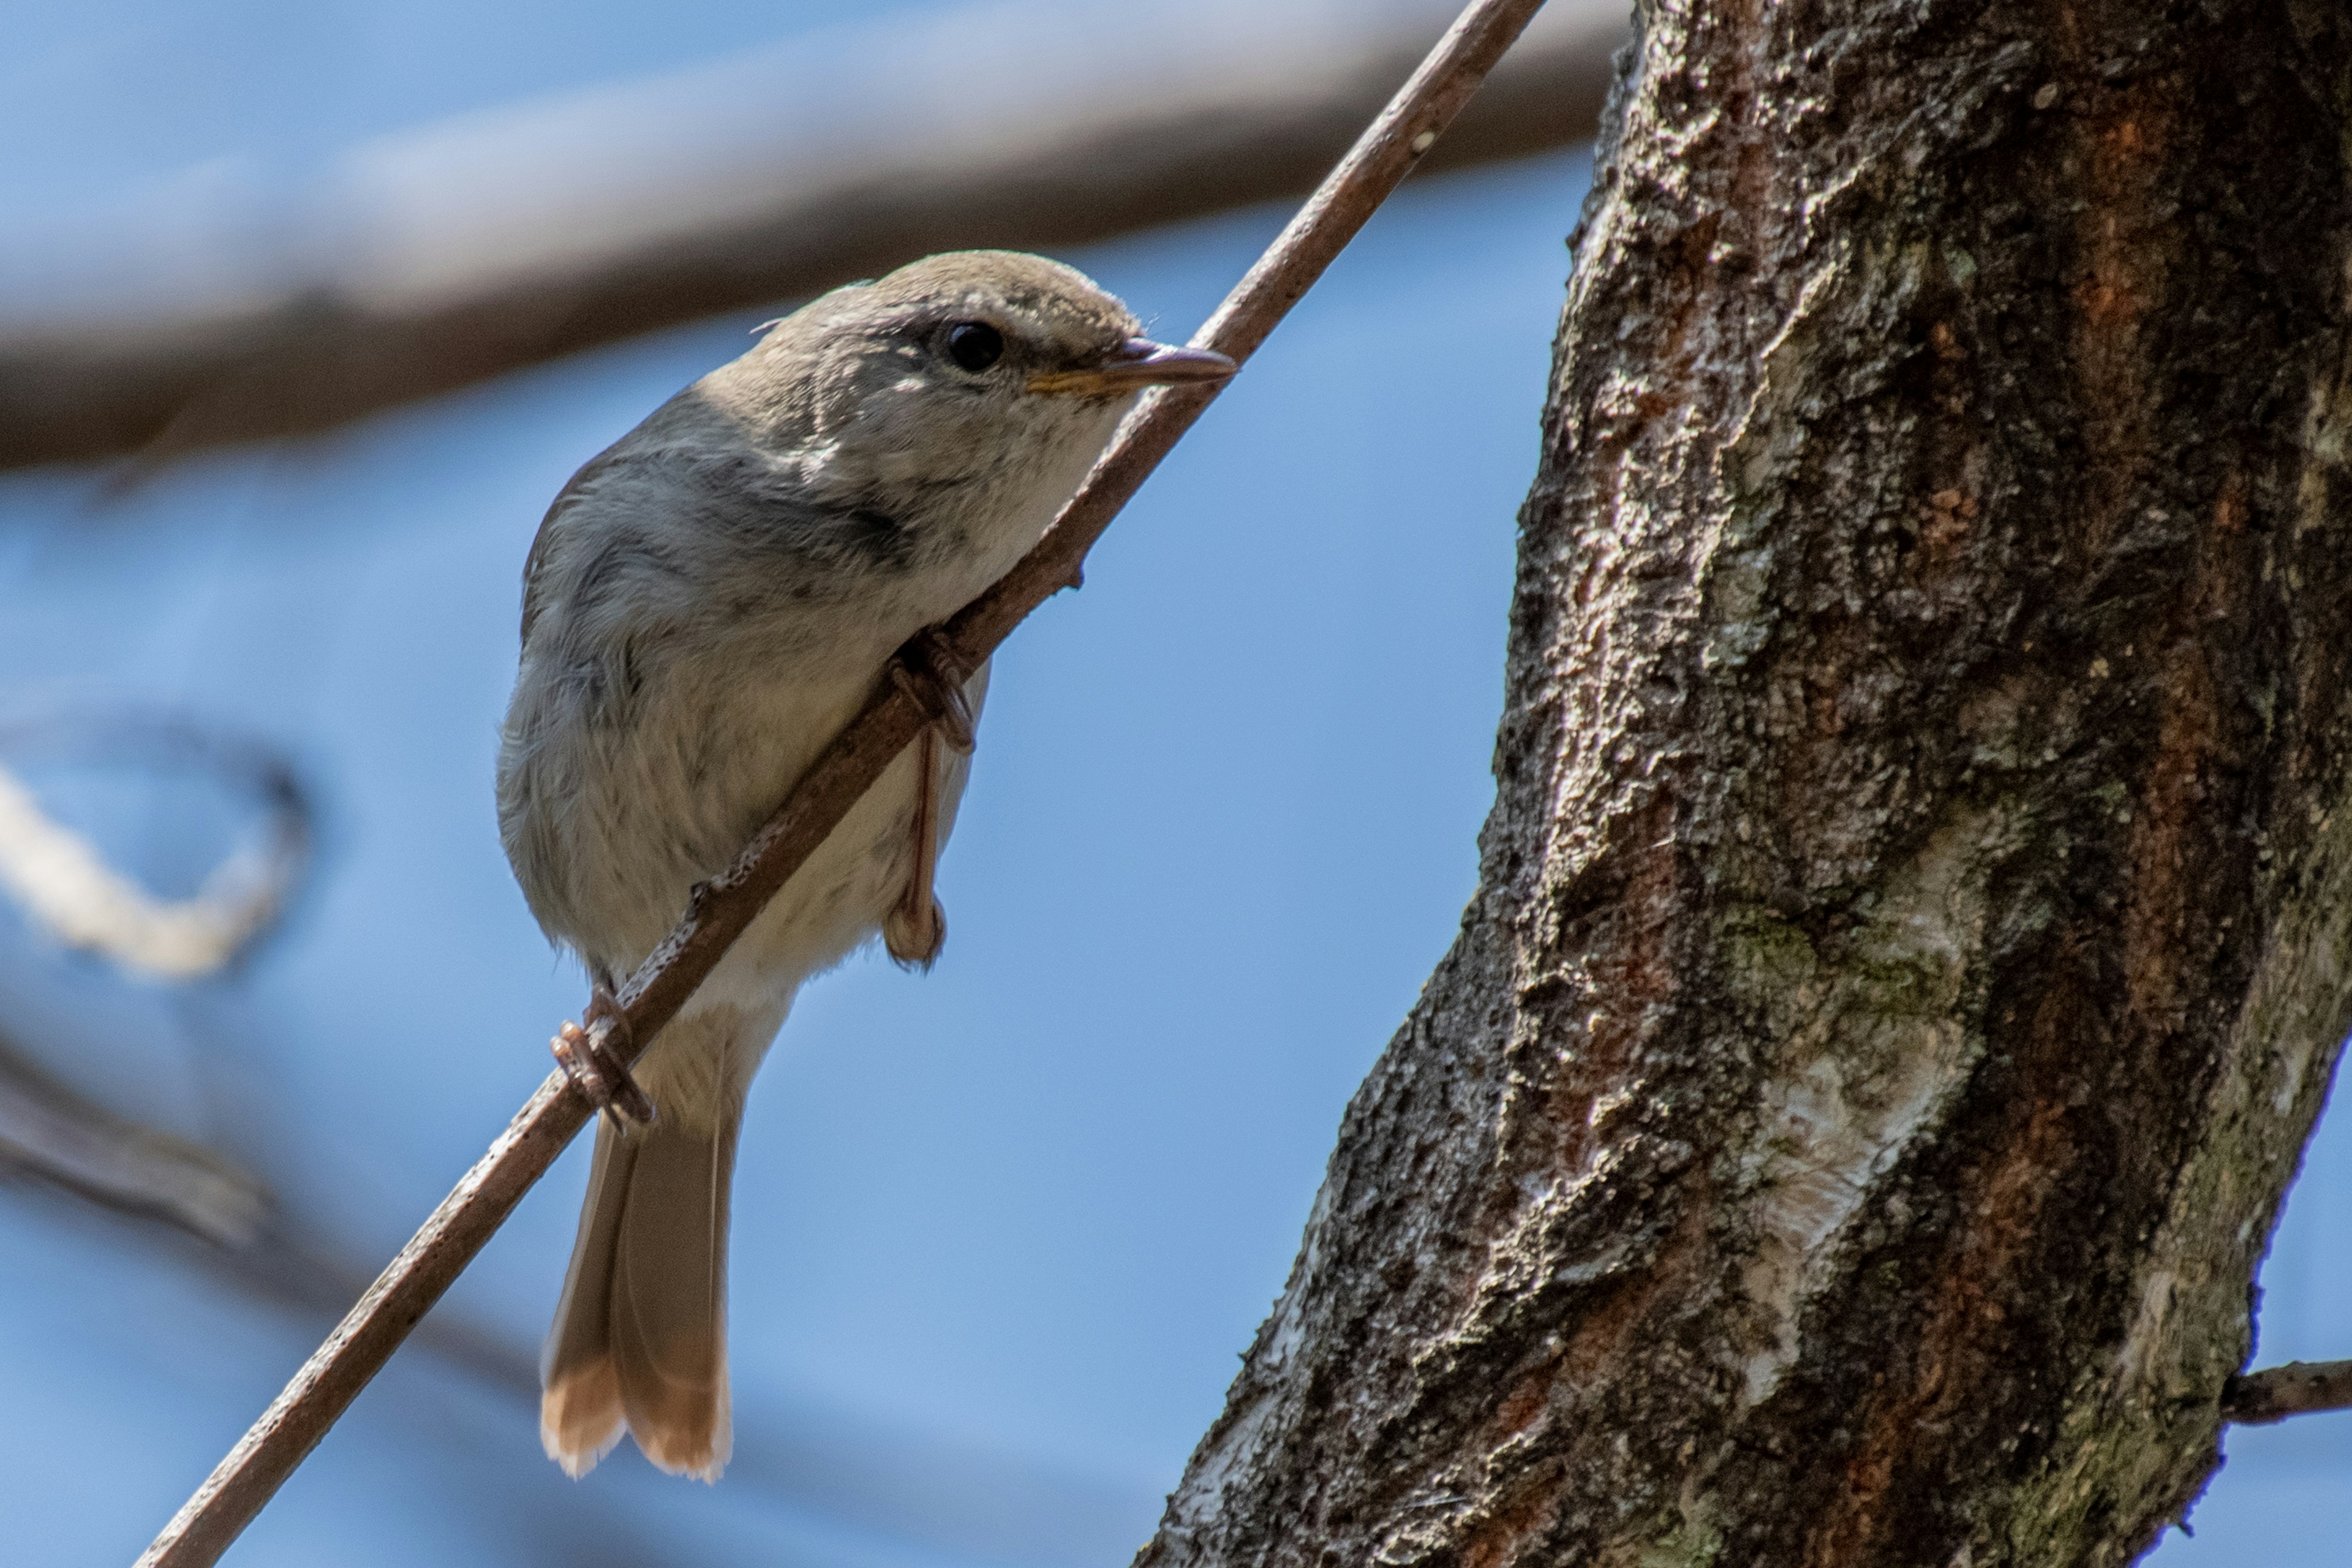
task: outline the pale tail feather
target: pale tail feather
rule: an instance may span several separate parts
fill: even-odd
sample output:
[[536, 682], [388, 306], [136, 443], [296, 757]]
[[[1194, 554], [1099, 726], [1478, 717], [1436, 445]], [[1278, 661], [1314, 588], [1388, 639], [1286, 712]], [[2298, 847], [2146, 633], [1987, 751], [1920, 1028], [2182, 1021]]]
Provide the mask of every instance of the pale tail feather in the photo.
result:
[[585, 1474], [616, 1444], [625, 1427], [619, 1392], [608, 1347], [609, 1300], [614, 1249], [636, 1146], [619, 1138], [604, 1118], [595, 1122], [593, 1159], [578, 1233], [554, 1321], [542, 1351], [541, 1372], [542, 1384], [541, 1437], [546, 1453], [574, 1479]]
[[591, 1181], [572, 1264], [543, 1359], [542, 1441], [551, 1458], [575, 1478], [593, 1467], [627, 1427], [649, 1459], [665, 1471], [715, 1481], [732, 1448], [725, 1335], [726, 1255], [730, 1193], [740, 1114], [730, 1110], [714, 1128], [693, 1128], [680, 1116], [620, 1133], [600, 1121]]

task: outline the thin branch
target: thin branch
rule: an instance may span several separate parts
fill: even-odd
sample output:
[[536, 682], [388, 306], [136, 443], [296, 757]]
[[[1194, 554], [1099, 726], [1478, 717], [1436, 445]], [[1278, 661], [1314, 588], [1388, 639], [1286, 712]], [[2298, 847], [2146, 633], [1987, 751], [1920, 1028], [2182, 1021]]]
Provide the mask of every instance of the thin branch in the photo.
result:
[[2251, 1426], [2273, 1424], [2301, 1414], [2352, 1410], [2352, 1361], [2295, 1362], [2231, 1377], [2224, 1387], [2221, 1415], [2227, 1423]]
[[[42, 1184], [58, 1188], [57, 1218], [86, 1240], [92, 1238], [91, 1210], [72, 1199], [87, 1200], [122, 1222], [102, 1226], [107, 1240], [134, 1244], [148, 1257], [227, 1289], [248, 1303], [309, 1321], [334, 1320], [361, 1291], [366, 1276], [338, 1266], [330, 1253], [300, 1239], [282, 1211], [270, 1211], [249, 1244], [207, 1233], [203, 1224], [139, 1201], [121, 1203], [76, 1184], [50, 1181]], [[675, 1554], [654, 1555], [633, 1542], [634, 1524], [623, 1512], [624, 1500], [610, 1494], [550, 1500], [544, 1494], [504, 1505], [530, 1512], [531, 1550], [508, 1561], [581, 1567], [662, 1563], [664, 1568], [684, 1568]], [[414, 1345], [506, 1399], [537, 1402], [536, 1354], [479, 1323], [443, 1309], [419, 1326]], [[459, 1445], [480, 1465], [513, 1470], [526, 1460], [516, 1446], [425, 1408], [408, 1406], [395, 1415], [410, 1440]], [[816, 1487], [790, 1485], [782, 1464], [795, 1453], [761, 1429], [753, 1434], [752, 1483], [805, 1506], [824, 1509], [833, 1500]], [[5, 1173], [6, 1151], [0, 1149], [0, 1173]]]
[[[191, 1272], [260, 1307], [332, 1324], [371, 1283], [346, 1247], [276, 1202], [264, 1183], [217, 1151], [117, 1115], [60, 1083], [0, 1030], [0, 1185], [22, 1182], [27, 1197], [54, 1194], [62, 1217], [88, 1232], [93, 1208], [124, 1222], [105, 1227], [166, 1265]], [[900, 1540], [1035, 1564], [1097, 1563], [1117, 1551], [1146, 1500], [1108, 1479], [1027, 1462], [835, 1408], [738, 1391], [731, 1482]], [[537, 1349], [444, 1303], [418, 1325], [411, 1343], [503, 1397], [537, 1405]], [[289, 1190], [303, 1185], [298, 1173], [280, 1179]]]
[[[332, 1323], [371, 1282], [345, 1249], [277, 1204], [264, 1183], [215, 1150], [118, 1115], [65, 1086], [0, 1030], [0, 1184], [17, 1183], [78, 1204], [72, 1219], [85, 1226], [91, 1207], [132, 1222], [111, 1227], [170, 1265], [192, 1271], [259, 1305]], [[1038, 1563], [1094, 1562], [1121, 1543], [1121, 1521], [1136, 1517], [1140, 1500], [1107, 1481], [1065, 1473], [831, 1410], [739, 1396], [734, 1481], [896, 1538]], [[269, 753], [164, 721], [92, 721], [78, 716], [0, 730], [9, 749], [89, 755], [125, 751], [142, 762], [201, 760], [217, 766], [239, 783], [292, 782], [284, 763]], [[419, 1323], [413, 1343], [502, 1395], [537, 1405], [536, 1350], [443, 1305]], [[307, 839], [307, 811], [297, 811], [296, 826]], [[279, 791], [258, 791], [282, 807]]]
[[[113, 1227], [152, 1257], [220, 1285], [253, 1303], [310, 1321], [339, 1319], [370, 1283], [344, 1248], [273, 1202], [263, 1184], [215, 1151], [112, 1114], [58, 1083], [0, 1034], [0, 1182], [20, 1179], [134, 1222]], [[1122, 1544], [1122, 1522], [1136, 1518], [1140, 1501], [1107, 1479], [1057, 1470], [841, 1411], [770, 1396], [736, 1401], [738, 1440], [730, 1480], [897, 1539], [1030, 1563], [1096, 1562]], [[418, 1325], [413, 1343], [501, 1396], [535, 1405], [539, 1393], [536, 1349], [445, 1305]], [[72, 1219], [86, 1226], [89, 1209], [76, 1206]]]
[[[590, 1116], [587, 1103], [559, 1072], [546, 1081], [139, 1561], [142, 1568], [191, 1568], [214, 1563], [321, 1437]], [[1543, 0], [1475, 0], [1192, 342], [1244, 362], [1431, 147], [1538, 9]], [[697, 889], [677, 926], [630, 980], [618, 997], [628, 1028], [622, 1053], [632, 1061], [680, 1008], [730, 946], [925, 723], [914, 700], [892, 685], [839, 734], [728, 870]], [[1089, 547], [1213, 396], [1213, 390], [1169, 388], [1150, 394], [1042, 541], [1003, 579], [945, 624], [947, 648], [969, 668], [985, 659], [1036, 605], [1077, 579]]]
[[[86, 255], [90, 274], [169, 258], [170, 279], [89, 285], [69, 321], [9, 302], [0, 324], [0, 468], [135, 453], [149, 462], [217, 445], [312, 431], [593, 345], [718, 313], [805, 296], [931, 251], [978, 246], [1052, 249], [1309, 190], [1449, 15], [1444, 0], [1133, 0], [1118, 6], [1031, 0], [828, 33], [748, 59], [429, 127], [358, 150], [255, 244], [231, 245], [173, 211], [131, 212], [102, 236], [20, 236], [0, 272], [60, 274], [51, 296], [71, 287], [61, 256]], [[1627, 35], [1627, 0], [1558, 0], [1431, 163], [1513, 157], [1591, 137], [1612, 52]], [[188, 274], [227, 279], [208, 295], [184, 297]]]
[[[1108, 1478], [1033, 1461], [771, 1390], [736, 1391], [734, 1405], [736, 1441], [728, 1483], [908, 1543], [1034, 1565], [1100, 1562], [1131, 1543], [1124, 1535], [1151, 1500], [1143, 1487], [1130, 1492]], [[173, 1259], [258, 1302], [314, 1321], [332, 1321], [349, 1309], [368, 1282], [340, 1247], [299, 1228], [279, 1213], [253, 1245], [232, 1252], [216, 1247], [167, 1247]], [[444, 1304], [417, 1325], [413, 1343], [506, 1400], [516, 1401], [535, 1423], [539, 1388], [537, 1347]]]
[[[1104, 1478], [1029, 1461], [803, 1399], [738, 1390], [734, 1411], [737, 1437], [729, 1482], [906, 1542], [1035, 1565], [1102, 1562], [1129, 1543], [1124, 1533], [1146, 1511], [1147, 1493]], [[128, 1217], [116, 1230], [156, 1258], [214, 1283], [260, 1307], [310, 1321], [338, 1320], [370, 1282], [343, 1248], [268, 1201], [258, 1185], [211, 1151], [124, 1125], [83, 1101], [67, 1136], [72, 1147], [97, 1145], [94, 1176], [86, 1155], [57, 1159], [54, 1140], [19, 1143], [21, 1099], [9, 1059], [0, 1054], [0, 1178], [23, 1171], [68, 1196]], [[444, 1303], [419, 1324], [411, 1342], [488, 1391], [537, 1411], [537, 1348]]]

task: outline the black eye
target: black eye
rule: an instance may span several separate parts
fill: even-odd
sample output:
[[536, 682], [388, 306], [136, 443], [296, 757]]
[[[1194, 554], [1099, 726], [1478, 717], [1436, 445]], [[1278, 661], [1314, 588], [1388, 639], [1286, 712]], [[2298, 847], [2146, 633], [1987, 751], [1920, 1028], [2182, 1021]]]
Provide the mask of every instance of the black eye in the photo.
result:
[[946, 338], [947, 353], [958, 365], [968, 372], [978, 373], [985, 371], [1001, 358], [1004, 350], [1003, 337], [995, 328], [981, 322], [962, 322], [950, 328]]

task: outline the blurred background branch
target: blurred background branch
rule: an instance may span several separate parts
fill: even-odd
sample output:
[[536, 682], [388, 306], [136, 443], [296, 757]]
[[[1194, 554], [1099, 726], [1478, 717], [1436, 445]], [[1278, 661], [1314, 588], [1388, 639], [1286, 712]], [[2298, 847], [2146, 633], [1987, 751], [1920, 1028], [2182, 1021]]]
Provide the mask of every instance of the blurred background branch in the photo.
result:
[[[1139, 1500], [1091, 1478], [1065, 1474], [953, 1440], [919, 1434], [845, 1410], [803, 1405], [745, 1390], [730, 1487], [756, 1489], [898, 1540], [1054, 1568], [1110, 1560], [1132, 1545], [1124, 1533]], [[314, 1323], [333, 1321], [359, 1297], [372, 1277], [343, 1247], [275, 1208], [261, 1184], [225, 1158], [195, 1143], [112, 1115], [44, 1074], [25, 1053], [0, 1037], [0, 1175], [38, 1180], [71, 1196], [149, 1223], [130, 1233], [160, 1257], [225, 1285], [255, 1302]], [[537, 1410], [536, 1350], [444, 1305], [419, 1325], [415, 1343], [488, 1390], [511, 1400], [521, 1422]]]
[[[110, 858], [95, 836], [68, 827], [15, 773], [0, 767], [0, 891], [16, 898], [54, 938], [148, 980], [191, 982], [228, 969], [278, 922], [308, 871], [312, 817], [290, 763], [262, 744], [170, 717], [66, 715], [0, 728], [0, 748], [14, 758], [173, 773], [196, 767], [243, 797], [263, 826], [205, 879], [205, 891], [194, 900], [162, 900]], [[11, 1031], [0, 1027], [0, 1176], [133, 1220], [121, 1232], [150, 1254], [306, 1323], [332, 1322], [358, 1299], [372, 1277], [352, 1248], [277, 1202], [265, 1184], [232, 1159], [194, 1141], [113, 1112], [60, 1080]], [[1044, 1564], [1097, 1562], [1130, 1545], [1122, 1527], [1138, 1513], [1138, 1500], [1097, 1482], [837, 1410], [807, 1408], [747, 1391], [732, 1481], [896, 1539]], [[444, 1306], [417, 1327], [416, 1343], [528, 1417], [538, 1403], [537, 1352], [508, 1332]], [[283, 1143], [268, 1127], [250, 1131], [265, 1146]]]
[[[1306, 191], [1452, 17], [1450, 0], [1139, 0], [1118, 7], [1056, 0], [1020, 0], [825, 32], [719, 65], [449, 121], [360, 147], [257, 233], [196, 228], [179, 206], [132, 209], [68, 236], [22, 232], [0, 252], [0, 274], [87, 251], [115, 269], [0, 303], [0, 468], [137, 455], [148, 463], [224, 444], [310, 432], [587, 347], [712, 314], [809, 295], [934, 249], [970, 247], [1055, 248]], [[1434, 168], [1513, 157], [1591, 138], [1628, 14], [1625, 0], [1553, 0], [1427, 162]], [[152, 275], [124, 276], [124, 258], [145, 258]]]
[[58, 1083], [5, 1036], [0, 1036], [0, 1174], [43, 1182], [107, 1209], [162, 1221], [215, 1247], [236, 1250], [257, 1241], [268, 1209], [268, 1197], [260, 1184], [222, 1157], [189, 1141], [112, 1115]]
[[187, 980], [221, 971], [244, 954], [278, 920], [309, 868], [312, 816], [290, 764], [264, 745], [165, 719], [67, 716], [0, 731], [0, 745], [12, 752], [73, 752], [84, 760], [201, 771], [250, 801], [262, 818], [261, 826], [215, 864], [194, 898], [162, 899], [114, 867], [88, 837], [56, 819], [15, 772], [0, 762], [0, 886], [48, 935], [68, 947], [97, 952], [133, 973], [152, 979]]

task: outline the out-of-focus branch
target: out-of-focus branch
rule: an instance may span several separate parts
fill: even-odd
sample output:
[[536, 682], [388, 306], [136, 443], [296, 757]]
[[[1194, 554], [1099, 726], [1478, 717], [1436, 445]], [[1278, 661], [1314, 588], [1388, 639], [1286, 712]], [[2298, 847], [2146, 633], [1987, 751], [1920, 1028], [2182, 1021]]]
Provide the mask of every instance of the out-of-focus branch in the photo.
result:
[[128, 740], [150, 751], [162, 748], [172, 762], [202, 767], [247, 790], [267, 814], [263, 831], [215, 866], [194, 898], [161, 900], [110, 863], [95, 845], [44, 811], [36, 795], [0, 763], [0, 889], [66, 946], [100, 952], [130, 971], [157, 979], [185, 980], [217, 972], [233, 962], [275, 924], [307, 869], [311, 836], [309, 808], [290, 767], [265, 749], [169, 722], [139, 721], [99, 726], [110, 744]]
[[[0, 320], [0, 468], [138, 453], [149, 462], [217, 445], [311, 431], [589, 346], [711, 314], [807, 295], [929, 251], [965, 247], [1055, 248], [1307, 190], [1329, 166], [1453, 15], [1449, 0], [1018, 0], [825, 34], [727, 65], [451, 122], [358, 150], [264, 237], [233, 256], [159, 210], [122, 216], [111, 235], [70, 246], [114, 264], [151, 255], [176, 274], [82, 302], [68, 320]], [[1565, 145], [1593, 134], [1612, 52], [1627, 34], [1627, 0], [1555, 0], [1428, 163], [1466, 164]], [[230, 279], [203, 298], [185, 299], [185, 273]]]
[[[736, 1445], [728, 1477], [730, 1488], [750, 1488], [825, 1517], [938, 1551], [1046, 1568], [1072, 1568], [1117, 1561], [1154, 1505], [1147, 1489], [1124, 1489], [1113, 1479], [1064, 1470], [886, 1422], [855, 1411], [783, 1397], [770, 1390], [737, 1389]], [[347, 1250], [275, 1211], [249, 1244], [226, 1247], [164, 1246], [173, 1259], [257, 1303], [310, 1319], [339, 1317], [365, 1291], [370, 1277]], [[414, 1341], [420, 1349], [508, 1399], [535, 1421], [540, 1391], [536, 1348], [445, 1304], [418, 1324]]]
[[[276, 922], [308, 869], [310, 812], [289, 765], [265, 746], [164, 718], [73, 716], [45, 721], [11, 723], [0, 738], [10, 752], [61, 752], [83, 761], [130, 760], [143, 765], [199, 769], [249, 795], [264, 817], [261, 829], [214, 869], [194, 899], [160, 900], [110, 863], [91, 841], [56, 820], [9, 768], [0, 764], [0, 889], [65, 945], [100, 952], [129, 970], [154, 978], [184, 981], [227, 966]], [[217, 1247], [239, 1250], [257, 1244], [270, 1209], [267, 1192], [251, 1176], [204, 1147], [111, 1114], [54, 1079], [0, 1036], [0, 1173], [43, 1181], [111, 1209], [162, 1220]]]
[[[137, 1222], [110, 1228], [156, 1258], [224, 1286], [247, 1301], [309, 1318], [335, 1315], [364, 1288], [363, 1273], [334, 1260], [334, 1249], [307, 1237], [252, 1178], [211, 1151], [113, 1116], [58, 1086], [0, 1040], [0, 1180], [26, 1174], [68, 1199], [89, 1203]], [[635, 1550], [615, 1498], [572, 1499], [559, 1517], [544, 1518], [537, 1551], [511, 1562], [613, 1568], [658, 1562], [674, 1568], [679, 1557]], [[473, 1320], [444, 1310], [419, 1326], [418, 1345], [484, 1385], [535, 1405], [538, 1381], [532, 1353]], [[432, 1431], [436, 1444], [486, 1444], [462, 1423]], [[783, 1487], [778, 1494], [822, 1508], [827, 1500], [813, 1489]], [[513, 1464], [520, 1456], [485, 1447], [484, 1464]], [[70, 1222], [86, 1228], [90, 1212], [75, 1203]]]
[[[344, 1247], [274, 1204], [261, 1183], [214, 1151], [112, 1114], [58, 1083], [0, 1035], [0, 1181], [21, 1178], [144, 1223], [121, 1229], [162, 1260], [207, 1278], [255, 1304], [310, 1319], [339, 1317], [365, 1289], [370, 1277]], [[738, 1447], [730, 1481], [902, 1541], [1050, 1567], [1110, 1561], [1148, 1510], [1112, 1482], [1047, 1468], [835, 1410], [752, 1394], [738, 1405]], [[488, 1323], [444, 1307], [417, 1326], [417, 1345], [475, 1381], [535, 1411], [540, 1390], [534, 1349]]]
[[268, 1194], [253, 1178], [214, 1152], [185, 1140], [113, 1116], [56, 1081], [0, 1037], [0, 1174], [44, 1181], [108, 1208], [165, 1222], [220, 1248], [247, 1248], [259, 1238], [268, 1210]]

